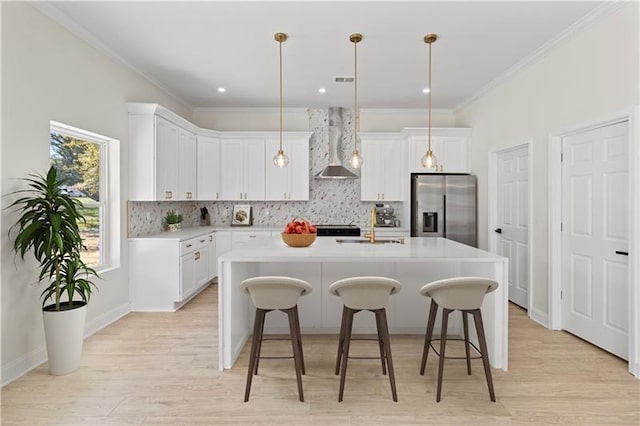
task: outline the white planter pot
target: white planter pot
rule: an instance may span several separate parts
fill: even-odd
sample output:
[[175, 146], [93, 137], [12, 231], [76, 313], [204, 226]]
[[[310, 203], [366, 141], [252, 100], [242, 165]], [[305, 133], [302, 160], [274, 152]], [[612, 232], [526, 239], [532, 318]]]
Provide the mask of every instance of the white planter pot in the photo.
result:
[[43, 310], [43, 314], [47, 351], [48, 355], [49, 371], [50, 375], [63, 375], [68, 374], [78, 369], [80, 365], [84, 333], [87, 306], [85, 303], [83, 306], [73, 309], [65, 311], [47, 311]]

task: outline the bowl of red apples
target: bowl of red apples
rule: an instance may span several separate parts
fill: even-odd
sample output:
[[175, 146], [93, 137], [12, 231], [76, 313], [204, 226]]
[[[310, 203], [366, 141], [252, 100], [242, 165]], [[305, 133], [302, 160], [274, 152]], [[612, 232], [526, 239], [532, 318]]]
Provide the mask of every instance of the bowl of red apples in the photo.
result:
[[284, 242], [291, 247], [308, 247], [316, 240], [316, 226], [305, 220], [293, 220], [286, 225], [281, 235]]

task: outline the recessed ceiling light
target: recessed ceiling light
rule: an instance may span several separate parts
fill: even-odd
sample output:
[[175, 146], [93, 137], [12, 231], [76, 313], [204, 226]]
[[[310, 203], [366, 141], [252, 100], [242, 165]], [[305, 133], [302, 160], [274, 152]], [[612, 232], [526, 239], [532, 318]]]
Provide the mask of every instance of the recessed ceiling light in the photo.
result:
[[320, 88], [319, 87], [318, 92], [322, 94], [326, 93], [326, 88]]
[[421, 91], [425, 94], [426, 94], [430, 92], [430, 89], [429, 88], [425, 88]]
[[218, 87], [217, 91], [221, 93], [222, 93], [226, 92], [226, 88], [222, 87]]

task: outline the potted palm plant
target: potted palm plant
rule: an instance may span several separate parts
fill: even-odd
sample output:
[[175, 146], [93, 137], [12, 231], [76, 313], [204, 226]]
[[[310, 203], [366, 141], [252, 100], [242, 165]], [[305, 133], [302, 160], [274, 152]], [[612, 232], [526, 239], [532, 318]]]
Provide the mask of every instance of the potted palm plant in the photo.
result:
[[80, 255], [83, 245], [78, 223], [84, 220], [81, 203], [70, 196], [64, 188], [66, 180], [60, 177], [56, 168], [52, 165], [46, 176], [32, 174], [24, 180], [30, 188], [14, 192], [20, 196], [9, 207], [17, 210], [19, 217], [8, 233], [14, 235], [12, 248], [23, 260], [28, 253], [32, 253], [40, 268], [38, 281], [46, 284], [41, 294], [50, 375], [63, 375], [79, 369], [82, 349], [87, 303], [95, 286], [90, 277], [97, 277], [95, 270], [85, 264]]

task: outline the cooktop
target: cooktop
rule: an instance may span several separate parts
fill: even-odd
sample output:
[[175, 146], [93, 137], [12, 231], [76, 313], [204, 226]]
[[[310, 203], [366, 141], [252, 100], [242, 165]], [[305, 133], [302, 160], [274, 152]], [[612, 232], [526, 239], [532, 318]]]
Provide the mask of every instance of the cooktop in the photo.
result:
[[360, 228], [355, 225], [350, 225], [328, 224], [324, 225], [320, 224], [317, 227], [317, 236], [360, 236]]

